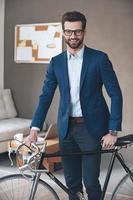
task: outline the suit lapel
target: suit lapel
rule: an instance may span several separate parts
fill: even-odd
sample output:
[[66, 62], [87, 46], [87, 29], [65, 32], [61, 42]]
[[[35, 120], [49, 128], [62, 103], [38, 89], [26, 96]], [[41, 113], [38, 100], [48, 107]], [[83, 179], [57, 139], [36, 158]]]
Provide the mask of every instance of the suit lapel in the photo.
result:
[[[86, 73], [87, 73], [87, 71], [91, 64], [92, 57], [92, 53], [91, 49], [85, 46], [85, 48], [83, 56], [83, 60], [81, 73], [80, 82], [80, 91], [81, 89], [82, 88]], [[65, 85], [68, 90], [70, 96], [70, 87], [69, 82], [68, 69], [67, 56], [67, 52], [65, 51], [63, 56], [62, 65], [63, 67], [62, 74], [61, 74], [64, 78], [64, 87]]]
[[[68, 68], [67, 57], [67, 53], [65, 50], [63, 60], [63, 65], [62, 65], [64, 69], [63, 68], [63, 72], [62, 76], [64, 77], [64, 83], [68, 89], [68, 91], [70, 91], [69, 79], [68, 72]], [[65, 76], [63, 76], [63, 75], [64, 75]], [[70, 93], [71, 92], [69, 92], [69, 93]]]
[[91, 50], [87, 47], [85, 46], [83, 57], [82, 70], [81, 70], [80, 85], [80, 91], [81, 89], [82, 88], [86, 73], [89, 66], [90, 66], [92, 56], [91, 58]]

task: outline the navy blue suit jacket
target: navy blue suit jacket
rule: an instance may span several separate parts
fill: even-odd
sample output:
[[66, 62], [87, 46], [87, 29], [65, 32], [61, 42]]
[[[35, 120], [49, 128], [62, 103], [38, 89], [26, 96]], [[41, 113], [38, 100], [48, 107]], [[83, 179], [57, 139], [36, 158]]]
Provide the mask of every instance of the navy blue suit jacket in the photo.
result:
[[[110, 130], [121, 130], [122, 114], [122, 96], [118, 81], [114, 71], [111, 63], [108, 58], [106, 54], [100, 51], [85, 47], [80, 81], [80, 99], [81, 107], [86, 126], [90, 134], [95, 138], [99, 139]], [[31, 126], [34, 126], [42, 129], [44, 121], [53, 97], [57, 85], [59, 86], [60, 96], [60, 101], [58, 113], [58, 120], [57, 124], [59, 133], [59, 137], [62, 139], [66, 136], [68, 128], [69, 113], [70, 107], [70, 90], [68, 74], [67, 57], [66, 51], [51, 59], [51, 61], [48, 67], [47, 73], [39, 100], [39, 103], [33, 118]], [[107, 92], [111, 99], [111, 103], [110, 112], [103, 95], [102, 89], [104, 84]]]

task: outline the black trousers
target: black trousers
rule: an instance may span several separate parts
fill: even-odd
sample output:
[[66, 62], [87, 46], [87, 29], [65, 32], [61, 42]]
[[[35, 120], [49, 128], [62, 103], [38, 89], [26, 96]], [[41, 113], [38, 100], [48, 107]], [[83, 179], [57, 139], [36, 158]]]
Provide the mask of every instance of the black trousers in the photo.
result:
[[[71, 192], [75, 193], [80, 192], [78, 191], [83, 192], [83, 184], [81, 183], [84, 183], [88, 197], [89, 200], [100, 200], [101, 192], [101, 187], [99, 182], [100, 164], [101, 160], [101, 156], [102, 155], [99, 154], [95, 155], [91, 155], [77, 156], [65, 157], [62, 159], [63, 163], [65, 180], [68, 187]], [[60, 141], [61, 151], [63, 152], [90, 151], [98, 151], [102, 148], [101, 147], [100, 141], [95, 140], [88, 132], [84, 124], [84, 123], [71, 124], [70, 122], [68, 133], [66, 138], [62, 141]], [[68, 199], [72, 200], [71, 198]]]

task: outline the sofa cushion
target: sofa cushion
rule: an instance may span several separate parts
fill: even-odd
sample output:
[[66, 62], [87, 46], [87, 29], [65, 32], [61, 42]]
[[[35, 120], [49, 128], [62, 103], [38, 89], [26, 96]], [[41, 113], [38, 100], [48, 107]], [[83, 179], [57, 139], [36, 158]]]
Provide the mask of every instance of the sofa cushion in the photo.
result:
[[18, 118], [11, 118], [13, 119], [8, 119], [0, 120], [0, 141], [3, 141], [13, 139], [14, 135], [17, 133], [23, 133], [25, 135], [29, 134], [30, 127], [29, 129], [31, 122], [32, 121], [28, 119]]
[[0, 120], [2, 119], [6, 119], [16, 117], [17, 115], [16, 109], [12, 98], [11, 91], [10, 89], [3, 89], [1, 90], [0, 91]]

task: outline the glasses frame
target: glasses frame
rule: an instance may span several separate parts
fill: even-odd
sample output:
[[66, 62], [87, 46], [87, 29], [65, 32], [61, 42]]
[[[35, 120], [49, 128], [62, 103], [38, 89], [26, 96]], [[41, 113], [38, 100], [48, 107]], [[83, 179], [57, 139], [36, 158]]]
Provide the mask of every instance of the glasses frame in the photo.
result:
[[[83, 29], [78, 29], [72, 30], [68, 29], [64, 29], [63, 31], [66, 36], [70, 36], [74, 33], [75, 36], [81, 36], [84, 31]], [[67, 35], [66, 32], [66, 31], [68, 31]]]

